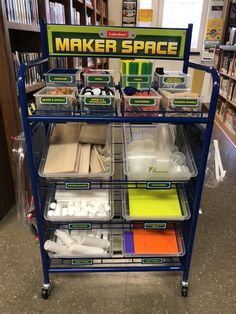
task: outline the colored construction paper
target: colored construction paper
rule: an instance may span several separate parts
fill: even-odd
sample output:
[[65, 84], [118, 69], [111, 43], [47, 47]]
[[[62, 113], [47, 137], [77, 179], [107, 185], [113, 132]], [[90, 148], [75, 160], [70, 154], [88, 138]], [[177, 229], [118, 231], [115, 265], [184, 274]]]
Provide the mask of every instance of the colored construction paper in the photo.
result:
[[132, 189], [128, 189], [129, 207], [129, 214], [131, 218], [156, 218], [161, 217], [172, 218], [176, 218], [182, 217], [182, 213], [177, 191], [176, 189], [162, 190], [152, 190]]
[[134, 251], [134, 243], [133, 232], [125, 232], [124, 235], [125, 251], [127, 253], [132, 253], [133, 255]]
[[178, 246], [176, 233], [175, 229], [157, 230], [146, 230], [139, 229], [133, 230], [134, 246], [134, 250], [135, 254], [152, 254], [171, 255], [175, 255], [173, 254], [179, 255], [180, 253]]

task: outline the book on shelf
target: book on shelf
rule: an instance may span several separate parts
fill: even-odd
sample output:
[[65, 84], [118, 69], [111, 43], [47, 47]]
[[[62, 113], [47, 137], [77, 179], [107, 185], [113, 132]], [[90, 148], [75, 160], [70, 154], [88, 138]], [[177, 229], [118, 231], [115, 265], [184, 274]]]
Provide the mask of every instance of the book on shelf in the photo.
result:
[[220, 91], [223, 95], [223, 96], [227, 97], [228, 93], [229, 85], [230, 80], [229, 79], [224, 77], [220, 77]]
[[39, 23], [38, 4], [37, 0], [5, 0], [6, 8], [7, 19], [8, 21], [22, 24], [33, 25], [38, 25]]
[[[16, 51], [12, 53], [12, 57], [13, 61], [15, 76], [15, 77], [17, 81], [17, 76], [20, 64], [23, 63], [27, 63], [31, 61], [42, 57], [42, 53], [30, 52], [32, 53], [24, 52], [20, 52]], [[30, 68], [29, 69], [26, 74], [26, 78], [25, 82], [26, 87], [36, 84], [42, 81], [44, 77], [43, 76], [43, 69], [42, 65], [38, 65], [38, 66]]]
[[47, 20], [49, 23], [60, 24], [65, 24], [65, 9], [63, 4], [55, 2], [50, 2], [49, 0], [49, 16], [47, 16]]
[[50, 58], [49, 62], [50, 64], [50, 68], [68, 68], [68, 59], [66, 58], [65, 58], [54, 57]]
[[74, 8], [73, 9], [73, 23], [76, 25], [80, 25], [80, 12], [78, 11]]

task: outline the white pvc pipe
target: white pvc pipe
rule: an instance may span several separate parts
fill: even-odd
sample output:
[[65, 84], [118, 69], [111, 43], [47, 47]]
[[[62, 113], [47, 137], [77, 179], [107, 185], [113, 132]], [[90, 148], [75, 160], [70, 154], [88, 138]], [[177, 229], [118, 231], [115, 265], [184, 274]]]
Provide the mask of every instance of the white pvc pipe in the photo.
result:
[[59, 255], [67, 255], [71, 253], [69, 249], [69, 248], [64, 245], [58, 243], [50, 240], [47, 240], [44, 244], [44, 249], [47, 251], [49, 251]]
[[78, 254], [87, 254], [96, 255], [103, 254], [105, 253], [103, 249], [101, 248], [95, 247], [91, 247], [78, 244], [74, 244], [76, 243], [72, 244], [71, 244], [69, 248], [70, 248], [71, 253]]
[[55, 234], [65, 245], [69, 245], [76, 242], [75, 241], [75, 240], [64, 231], [62, 230], [58, 230], [58, 228], [55, 232]]

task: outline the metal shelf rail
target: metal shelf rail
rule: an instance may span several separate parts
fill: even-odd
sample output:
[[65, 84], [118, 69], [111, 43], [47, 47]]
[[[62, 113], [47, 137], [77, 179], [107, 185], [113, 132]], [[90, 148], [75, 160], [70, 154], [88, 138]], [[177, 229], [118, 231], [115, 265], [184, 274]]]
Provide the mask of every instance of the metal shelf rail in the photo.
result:
[[[41, 34], [43, 54], [43, 59], [34, 61], [27, 64], [22, 64], [19, 69], [18, 78], [19, 101], [21, 110], [27, 153], [27, 157], [36, 212], [36, 217], [42, 263], [44, 281], [42, 291], [42, 297], [47, 299], [51, 291], [51, 287], [49, 275], [52, 273], [105, 272], [167, 271], [177, 271], [183, 273], [181, 288], [181, 292], [182, 296], [187, 296], [188, 290], [188, 280], [194, 240], [197, 224], [206, 166], [209, 148], [212, 132], [217, 101], [219, 90], [219, 79], [217, 71], [213, 68], [193, 63], [189, 61], [189, 57], [192, 29], [191, 23], [187, 29], [180, 30], [184, 33], [184, 52], [182, 56], [178, 58], [171, 56], [164, 58], [168, 60], [173, 60], [177, 59], [183, 61], [183, 72], [187, 74], [189, 68], [196, 69], [210, 74], [213, 82], [209, 111], [207, 116], [200, 115], [196, 116], [170, 116], [164, 112], [154, 117], [129, 117], [117, 116], [111, 117], [74, 115], [68, 116], [52, 116], [28, 115], [27, 107], [28, 103], [25, 87], [25, 80], [26, 72], [31, 68], [40, 64], [44, 64], [44, 70], [47, 71], [49, 58], [55, 55], [49, 53], [48, 44], [48, 30], [43, 22], [41, 22]], [[181, 223], [183, 231], [186, 250], [186, 254], [178, 259], [168, 258], [164, 256], [161, 258], [146, 258], [146, 264], [142, 263], [143, 259], [125, 258], [121, 255], [113, 254], [111, 258], [107, 259], [103, 259], [93, 258], [86, 262], [84, 259], [76, 259], [75, 261], [64, 259], [58, 264], [53, 262], [44, 249], [44, 243], [48, 232], [59, 224], [57, 222], [53, 223], [46, 222], [43, 217], [43, 203], [40, 197], [39, 191], [45, 184], [54, 185], [55, 181], [39, 178], [34, 158], [33, 131], [38, 125], [43, 125], [46, 133], [50, 123], [64, 123], [67, 122], [82, 122], [111, 123], [115, 124], [130, 123], [140, 124], [149, 123], [169, 123], [185, 125], [186, 128], [196, 128], [201, 124], [205, 124], [204, 132], [202, 130], [202, 136], [201, 145], [194, 156], [198, 155], [198, 176], [191, 179], [189, 183], [183, 183], [186, 187], [186, 192], [191, 211], [191, 218]], [[87, 180], [89, 188], [101, 188], [105, 185], [115, 189], [121, 189], [129, 184], [126, 178], [122, 179], [105, 182], [91, 182]], [[82, 28], [78, 26], [56, 25], [57, 29], [63, 31], [69, 27], [69, 33], [72, 27], [75, 32]], [[139, 32], [140, 28], [125, 28], [125, 32]], [[148, 182], [138, 181], [134, 182], [134, 188], [139, 188], [141, 183], [147, 185]], [[117, 221], [115, 217], [109, 224], [111, 228], [117, 226]], [[164, 59], [161, 55], [147, 56], [152, 59]], [[118, 224], [131, 225], [126, 220], [120, 219]], [[141, 57], [131, 54], [124, 56], [130, 58]], [[151, 29], [161, 33], [165, 29]], [[168, 29], [174, 33], [180, 29], [178, 29]], [[104, 32], [108, 29], [103, 27], [102, 31]], [[119, 26], [118, 31], [124, 30]], [[199, 147], [196, 143], [192, 147]], [[92, 29], [99, 29], [99, 27], [94, 27]], [[47, 25], [48, 28], [54, 25]], [[60, 57], [67, 56], [60, 54]], [[89, 221], [89, 225], [94, 224]]]

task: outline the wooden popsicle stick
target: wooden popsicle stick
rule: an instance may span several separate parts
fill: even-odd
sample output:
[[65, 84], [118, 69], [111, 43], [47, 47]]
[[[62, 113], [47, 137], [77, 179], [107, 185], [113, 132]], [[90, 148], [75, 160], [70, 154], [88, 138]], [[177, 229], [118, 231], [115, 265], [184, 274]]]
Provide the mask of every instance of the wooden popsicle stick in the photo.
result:
[[75, 164], [75, 173], [79, 172], [80, 157], [81, 153], [81, 143], [78, 143], [78, 147], [76, 159]]
[[91, 145], [89, 144], [81, 144], [80, 154], [79, 169], [78, 173], [88, 173], [89, 171], [90, 155]]
[[97, 149], [95, 145], [94, 144], [93, 148], [99, 162], [101, 166], [103, 172], [104, 170], [105, 172], [105, 166]]
[[69, 173], [74, 172], [75, 168], [75, 164], [78, 147], [79, 127], [80, 129], [79, 123], [70, 123], [66, 124], [56, 125], [53, 130], [52, 135], [50, 139], [50, 143], [44, 168], [44, 174], [51, 173], [49, 174], [56, 173], [63, 173], [67, 172]]
[[95, 147], [93, 147], [91, 151], [90, 158], [90, 164], [91, 172], [94, 173], [99, 173], [103, 171], [104, 171], [98, 158], [98, 156], [95, 150]]

